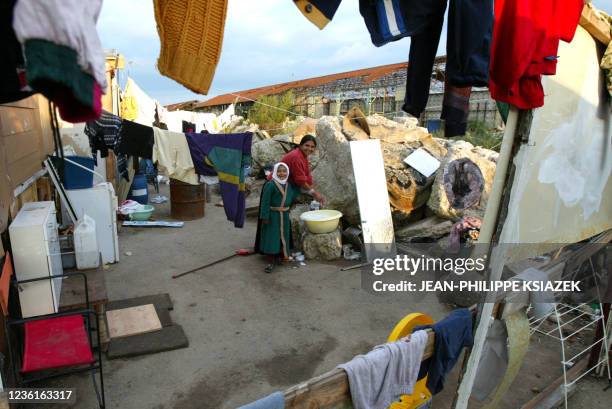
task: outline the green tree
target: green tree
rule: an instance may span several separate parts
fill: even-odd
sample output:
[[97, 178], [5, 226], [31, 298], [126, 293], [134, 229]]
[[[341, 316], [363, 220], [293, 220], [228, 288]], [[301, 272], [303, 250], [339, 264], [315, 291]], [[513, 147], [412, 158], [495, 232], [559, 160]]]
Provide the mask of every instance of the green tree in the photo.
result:
[[292, 90], [280, 95], [269, 95], [259, 97], [250, 109], [248, 113], [248, 118], [250, 122], [258, 124], [261, 130], [268, 130], [271, 135], [286, 133], [284, 129], [277, 129], [282, 127], [287, 119], [291, 119], [295, 116], [291, 112], [294, 105], [294, 95]]

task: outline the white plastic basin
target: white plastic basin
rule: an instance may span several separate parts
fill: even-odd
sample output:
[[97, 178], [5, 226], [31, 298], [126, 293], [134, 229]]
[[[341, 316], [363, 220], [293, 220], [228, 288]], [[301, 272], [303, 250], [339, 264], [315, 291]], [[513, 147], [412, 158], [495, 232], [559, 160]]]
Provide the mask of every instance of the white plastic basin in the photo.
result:
[[305, 212], [300, 215], [300, 219], [303, 220], [308, 230], [312, 233], [320, 234], [332, 232], [337, 229], [342, 213], [336, 210], [330, 210], [327, 209], [323, 210], [318, 210]]

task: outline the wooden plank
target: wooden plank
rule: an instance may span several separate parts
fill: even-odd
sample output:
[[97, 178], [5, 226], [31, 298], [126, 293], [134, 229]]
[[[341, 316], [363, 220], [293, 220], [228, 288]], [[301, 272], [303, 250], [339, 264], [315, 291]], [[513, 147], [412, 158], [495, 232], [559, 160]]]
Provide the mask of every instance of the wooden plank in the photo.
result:
[[39, 200], [42, 201], [48, 201], [52, 200], [51, 182], [48, 176], [44, 176], [39, 179], [36, 182]]
[[[326, 373], [290, 388], [284, 392], [286, 409], [329, 409], [342, 407], [338, 405], [345, 405], [350, 404], [351, 400], [348, 379], [345, 371], [341, 369], [335, 369]], [[433, 330], [426, 330], [428, 333], [428, 340], [423, 357], [423, 361], [433, 355], [434, 342], [435, 336]]]
[[579, 24], [591, 34], [597, 40], [605, 45], [608, 45], [612, 39], [610, 24], [598, 17], [592, 7], [585, 5], [582, 11]]
[[162, 326], [152, 303], [145, 305], [131, 307], [123, 309], [107, 311], [106, 314], [108, 326], [108, 332], [111, 339], [118, 338], [160, 330]]

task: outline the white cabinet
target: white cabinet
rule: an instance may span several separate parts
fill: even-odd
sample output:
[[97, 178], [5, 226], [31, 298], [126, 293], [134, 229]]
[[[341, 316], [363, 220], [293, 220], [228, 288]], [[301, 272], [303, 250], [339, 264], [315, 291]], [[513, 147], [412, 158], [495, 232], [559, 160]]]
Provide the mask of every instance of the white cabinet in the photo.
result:
[[105, 182], [88, 189], [83, 189], [67, 190], [68, 197], [79, 219], [81, 219], [84, 213], [94, 219], [96, 223], [96, 233], [98, 245], [102, 256], [102, 263], [114, 263], [119, 261], [119, 249], [117, 233], [117, 218], [116, 214], [118, 203], [112, 184]]
[[[59, 275], [63, 273], [55, 207], [53, 202], [34, 202], [25, 204], [9, 227], [9, 231], [13, 255], [16, 278], [20, 281], [52, 275]], [[19, 293], [23, 318], [57, 312], [59, 307], [62, 279], [54, 279], [19, 285]]]

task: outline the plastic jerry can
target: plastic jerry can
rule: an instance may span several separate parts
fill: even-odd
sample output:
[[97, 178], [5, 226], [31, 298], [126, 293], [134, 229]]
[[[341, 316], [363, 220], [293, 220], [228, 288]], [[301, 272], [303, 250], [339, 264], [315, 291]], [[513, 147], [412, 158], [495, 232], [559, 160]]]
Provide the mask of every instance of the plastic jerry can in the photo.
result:
[[82, 220], [77, 223], [74, 233], [74, 244], [77, 270], [97, 268], [100, 262], [99, 247], [97, 241], [95, 220], [84, 213]]

